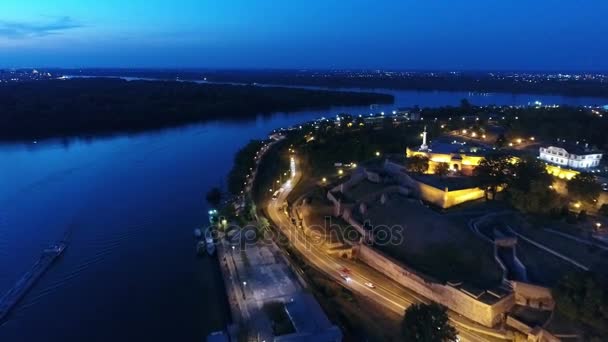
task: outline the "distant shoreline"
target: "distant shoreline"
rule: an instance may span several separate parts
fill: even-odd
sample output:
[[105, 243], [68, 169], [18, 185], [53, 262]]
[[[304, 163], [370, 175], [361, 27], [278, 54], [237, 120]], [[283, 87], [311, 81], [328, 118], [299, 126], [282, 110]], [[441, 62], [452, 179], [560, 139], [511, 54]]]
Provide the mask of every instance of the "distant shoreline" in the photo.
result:
[[327, 70], [213, 70], [141, 69], [91, 68], [89, 69], [54, 69], [55, 72], [64, 74], [115, 77], [137, 77], [169, 80], [204, 81], [216, 83], [269, 84], [280, 86], [326, 87], [330, 89], [345, 88], [367, 88], [421, 91], [459, 91], [485, 93], [531, 94], [576, 97], [599, 97], [608, 99], [608, 75], [598, 72], [563, 74], [556, 72], [475, 72], [422, 71], [410, 72], [405, 71]]

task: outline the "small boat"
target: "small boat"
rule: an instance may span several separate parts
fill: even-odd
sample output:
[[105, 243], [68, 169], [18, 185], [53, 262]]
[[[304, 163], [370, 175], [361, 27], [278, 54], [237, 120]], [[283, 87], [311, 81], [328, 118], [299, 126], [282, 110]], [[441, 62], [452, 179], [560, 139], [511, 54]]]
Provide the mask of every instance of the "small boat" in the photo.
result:
[[195, 238], [200, 239], [202, 235], [202, 233], [201, 229], [197, 228], [195, 229], [194, 230], [194, 234]]

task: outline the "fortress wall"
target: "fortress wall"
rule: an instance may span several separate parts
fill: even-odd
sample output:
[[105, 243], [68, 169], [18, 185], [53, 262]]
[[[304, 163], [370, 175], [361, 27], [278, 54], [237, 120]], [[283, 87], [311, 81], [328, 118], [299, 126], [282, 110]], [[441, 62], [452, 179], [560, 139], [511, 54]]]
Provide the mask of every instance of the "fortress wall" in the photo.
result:
[[514, 292], [516, 304], [549, 310], [552, 310], [555, 306], [555, 302], [552, 296], [551, 289], [545, 287], [517, 281], [511, 281]]
[[360, 245], [357, 250], [357, 257], [371, 267], [380, 270], [396, 282], [428, 299], [437, 302], [462, 315], [485, 326], [491, 327], [497, 324], [503, 319], [504, 313], [508, 311], [514, 304], [514, 298], [512, 294], [506, 296], [494, 304], [487, 304], [451, 286], [438, 283], [424, 278], [400, 263], [365, 245]]
[[446, 193], [446, 197], [443, 208], [448, 208], [457, 205], [470, 201], [479, 199], [484, 198], [485, 194], [483, 190], [479, 188], [471, 188], [465, 189], [460, 190], [450, 191]]
[[468, 201], [479, 199], [484, 197], [484, 190], [477, 188], [473, 188], [451, 191], [434, 187], [416, 180], [405, 173], [404, 167], [400, 165], [387, 160], [386, 159], [384, 167], [386, 171], [391, 173], [404, 185], [411, 187], [418, 195], [423, 200], [434, 204], [442, 208], [447, 208], [464, 203]]
[[360, 233], [362, 237], [367, 238], [369, 238], [369, 232], [356, 220], [352, 217], [352, 213], [351, 210], [353, 210], [349, 208], [344, 210], [342, 217], [347, 223]]

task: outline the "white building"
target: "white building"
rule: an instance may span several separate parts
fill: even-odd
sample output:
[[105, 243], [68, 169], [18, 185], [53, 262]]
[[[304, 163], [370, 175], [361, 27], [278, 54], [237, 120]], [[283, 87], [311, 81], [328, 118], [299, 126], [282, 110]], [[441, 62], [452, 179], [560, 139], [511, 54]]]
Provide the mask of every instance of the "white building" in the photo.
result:
[[545, 161], [552, 164], [577, 169], [581, 169], [594, 168], [599, 166], [602, 156], [602, 152], [588, 147], [588, 145], [583, 146], [577, 144], [568, 146], [563, 145], [555, 146], [541, 147], [539, 156], [541, 160]]

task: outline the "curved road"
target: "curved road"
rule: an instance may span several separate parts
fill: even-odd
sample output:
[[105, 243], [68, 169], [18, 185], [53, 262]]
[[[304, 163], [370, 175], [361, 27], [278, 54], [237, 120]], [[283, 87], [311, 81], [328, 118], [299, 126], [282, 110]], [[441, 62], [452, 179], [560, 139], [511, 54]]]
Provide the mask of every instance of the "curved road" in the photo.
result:
[[[352, 290], [401, 315], [412, 303], [427, 302], [429, 301], [404, 288], [379, 272], [363, 265], [328, 254], [324, 248], [322, 242], [315, 242], [305, 234], [303, 230], [297, 227], [291, 222], [290, 218], [283, 208], [283, 204], [291, 191], [301, 179], [301, 175], [296, 166], [298, 161], [292, 156], [291, 165], [292, 177], [283, 184], [284, 191], [274, 200], [269, 201], [267, 211], [272, 222], [287, 236], [294, 246], [311, 264], [331, 278]], [[451, 319], [458, 329], [460, 341], [491, 341], [500, 339], [480, 335], [467, 329], [462, 328], [462, 323], [468, 320], [454, 313], [450, 313]], [[349, 270], [348, 275], [350, 279], [346, 281], [342, 276], [345, 266]], [[490, 329], [479, 326], [480, 331], [487, 331]], [[476, 326], [474, 322], [465, 322], [470, 326]], [[366, 283], [372, 283], [374, 288], [367, 287]]]

